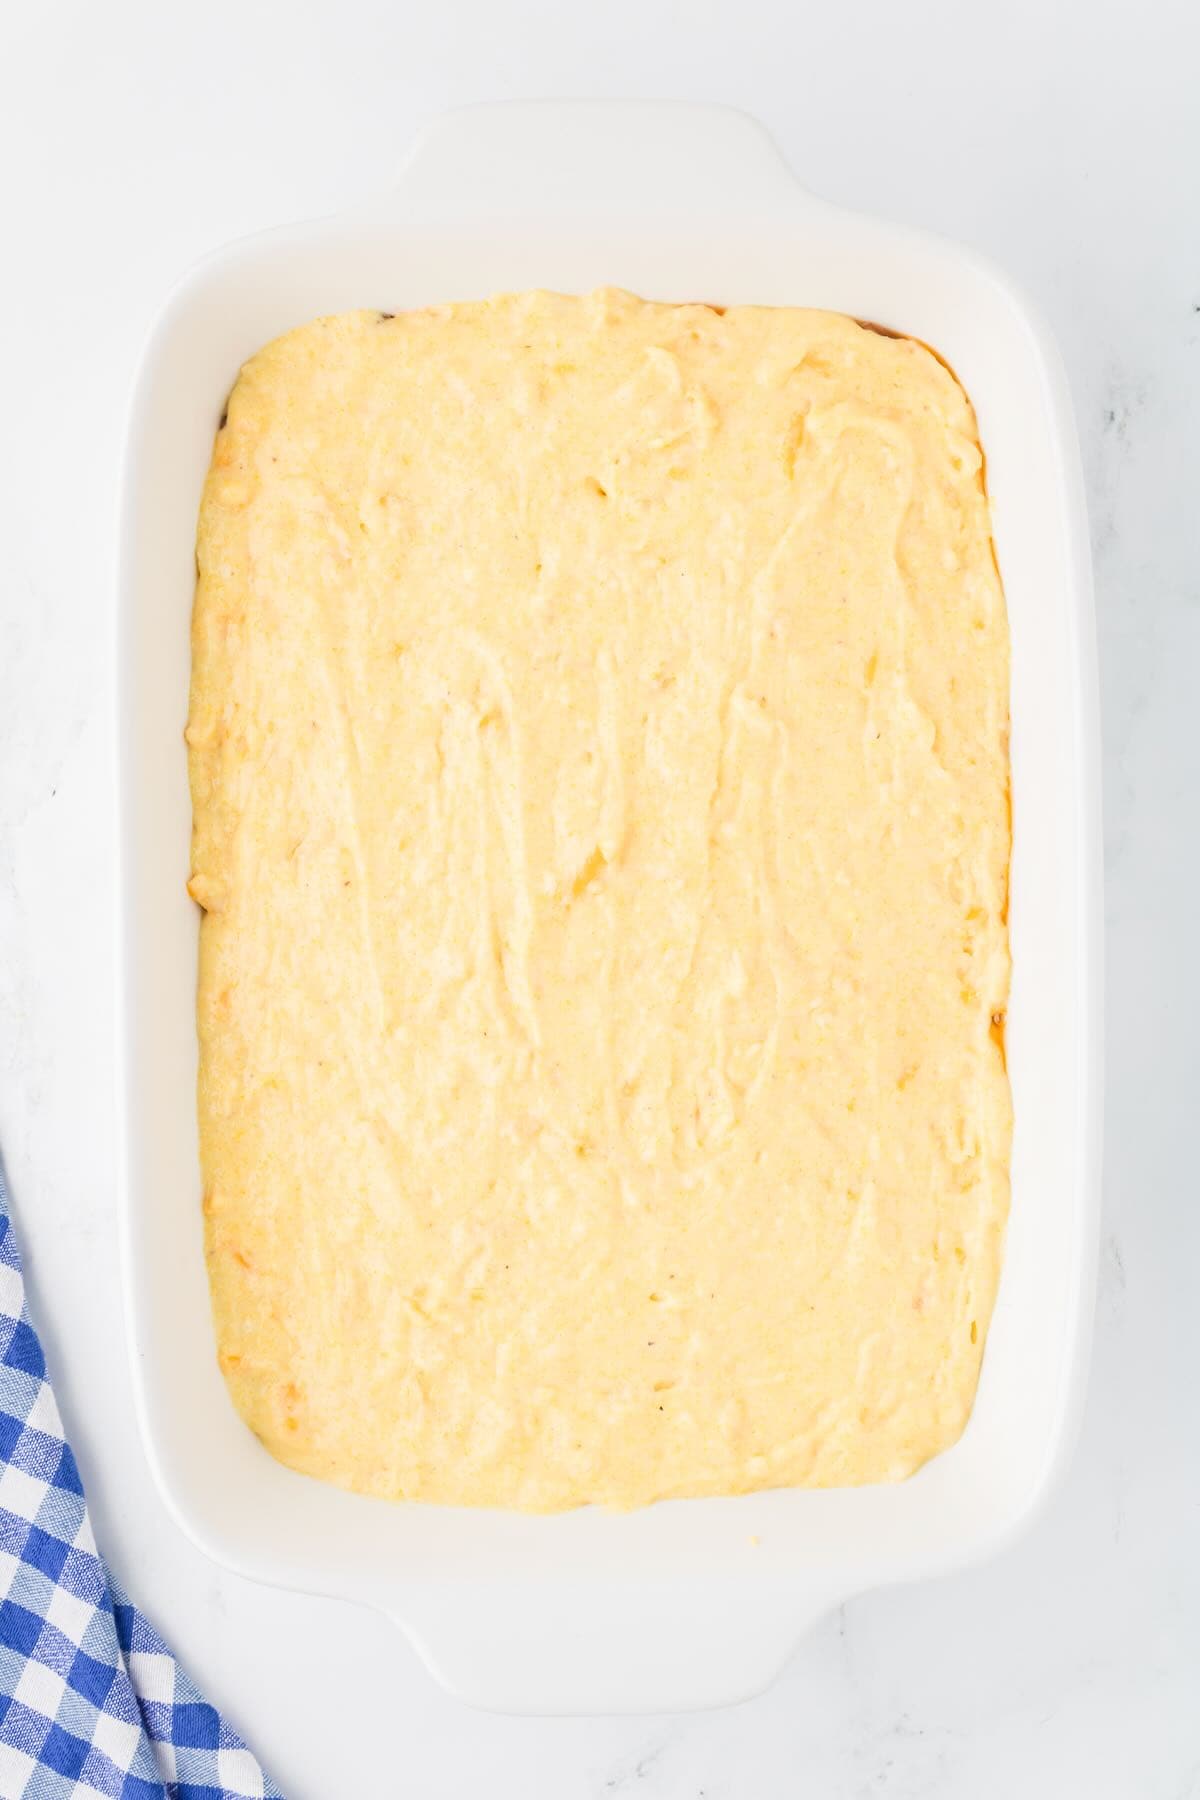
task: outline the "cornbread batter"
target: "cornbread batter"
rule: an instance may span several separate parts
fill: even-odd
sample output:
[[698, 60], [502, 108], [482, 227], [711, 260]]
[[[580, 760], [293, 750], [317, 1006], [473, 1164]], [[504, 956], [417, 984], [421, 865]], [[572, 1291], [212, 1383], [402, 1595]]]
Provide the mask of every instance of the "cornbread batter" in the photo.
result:
[[1008, 978], [1007, 635], [972, 409], [953, 377], [928, 350], [823, 312], [657, 305], [605, 290], [581, 299], [534, 293], [389, 317], [372, 312], [321, 320], [273, 342], [243, 368], [218, 439], [201, 507], [189, 744], [195, 815], [192, 893], [200, 904], [200, 1114], [207, 1243], [220, 1361], [237, 1407], [273, 1454], [294, 1467], [373, 1495], [537, 1510], [796, 1485], [895, 1481], [956, 1440], [970, 1412], [999, 1272], [1011, 1118], [1001, 1039]]

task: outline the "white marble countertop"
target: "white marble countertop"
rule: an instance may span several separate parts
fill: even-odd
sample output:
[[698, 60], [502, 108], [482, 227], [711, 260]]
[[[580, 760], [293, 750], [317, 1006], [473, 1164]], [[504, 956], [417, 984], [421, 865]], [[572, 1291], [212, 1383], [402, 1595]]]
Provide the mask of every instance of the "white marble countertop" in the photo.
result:
[[[652, 0], [454, 0], [414, 9], [386, 0], [210, 0], [202, 7], [67, 0], [6, 17], [0, 122], [7, 274], [0, 290], [5, 372], [0, 468], [0, 1130], [41, 1325], [104, 1545], [207, 1690], [238, 1720], [293, 1800], [599, 1800], [628, 1793], [655, 1800], [917, 1800], [1184, 1800], [1200, 1791], [1200, 1442], [1198, 1419], [1200, 1216], [1191, 1123], [1200, 1050], [1200, 969], [1197, 956], [1200, 596], [1196, 445], [1200, 430], [1200, 114], [1193, 91], [1200, 34], [1188, 0], [1019, 0], [1000, 8], [943, 0], [849, 7]], [[1106, 1214], [1094, 1372], [1082, 1441], [1067, 1485], [1031, 1536], [995, 1564], [955, 1580], [862, 1597], [810, 1636], [772, 1692], [733, 1711], [673, 1718], [543, 1721], [473, 1715], [437, 1691], [391, 1624], [367, 1611], [265, 1590], [220, 1573], [179, 1535], [152, 1487], [132, 1417], [114, 1242], [112, 632], [115, 483], [132, 368], [147, 324], [175, 275], [210, 246], [268, 223], [337, 208], [387, 176], [419, 123], [453, 102], [544, 93], [726, 99], [759, 114], [818, 193], [971, 241], [1012, 270], [1050, 317], [1064, 344], [1084, 441], [1096, 551], [1104, 716], [1109, 950]]]

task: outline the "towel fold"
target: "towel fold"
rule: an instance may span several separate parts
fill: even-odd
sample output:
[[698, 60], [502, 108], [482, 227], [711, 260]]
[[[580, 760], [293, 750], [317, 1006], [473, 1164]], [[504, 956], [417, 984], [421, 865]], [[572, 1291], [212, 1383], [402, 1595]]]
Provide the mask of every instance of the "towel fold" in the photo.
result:
[[28, 1315], [20, 1260], [4, 1177], [0, 1170], [0, 1800], [65, 1800], [69, 1796], [103, 1796], [110, 1800], [282, 1800], [245, 1743], [196, 1689], [147, 1619], [115, 1589], [95, 1544], [78, 1468], [65, 1437], [39, 1340]]

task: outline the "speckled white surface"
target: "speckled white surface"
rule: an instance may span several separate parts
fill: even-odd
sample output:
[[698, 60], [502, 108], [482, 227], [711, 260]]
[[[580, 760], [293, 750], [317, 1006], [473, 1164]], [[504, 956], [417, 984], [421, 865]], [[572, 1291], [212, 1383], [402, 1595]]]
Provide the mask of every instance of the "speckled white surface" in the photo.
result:
[[[599, 1800], [628, 1793], [646, 1800], [1012, 1800], [1183, 1800], [1200, 1794], [1200, 1436], [1198, 1418], [1200, 1214], [1191, 1122], [1200, 1052], [1197, 797], [1200, 792], [1200, 509], [1195, 498], [1200, 409], [1200, 119], [1193, 92], [1200, 31], [1188, 0], [1020, 0], [1000, 9], [944, 0], [853, 7], [618, 0], [584, 10], [553, 0], [453, 0], [415, 12], [386, 0], [165, 7], [148, 0], [72, 1], [6, 18], [0, 110], [8, 274], [0, 288], [5, 398], [0, 469], [0, 1128], [40, 1321], [109, 1559], [275, 1769], [291, 1800]], [[151, 1487], [133, 1424], [113, 1237], [111, 623], [115, 483], [130, 376], [144, 330], [175, 274], [211, 245], [274, 221], [333, 209], [385, 180], [418, 124], [450, 103], [540, 93], [725, 98], [760, 115], [814, 190], [973, 242], [1011, 269], [1051, 318], [1066, 352], [1084, 440], [1096, 550], [1105, 746], [1109, 961], [1106, 1217], [1094, 1375], [1082, 1442], [1068, 1485], [1033, 1535], [994, 1566], [948, 1582], [861, 1598], [809, 1638], [773, 1692], [728, 1713], [644, 1720], [508, 1720], [470, 1714], [437, 1692], [388, 1622], [367, 1612], [259, 1589], [218, 1573], [180, 1538]]]

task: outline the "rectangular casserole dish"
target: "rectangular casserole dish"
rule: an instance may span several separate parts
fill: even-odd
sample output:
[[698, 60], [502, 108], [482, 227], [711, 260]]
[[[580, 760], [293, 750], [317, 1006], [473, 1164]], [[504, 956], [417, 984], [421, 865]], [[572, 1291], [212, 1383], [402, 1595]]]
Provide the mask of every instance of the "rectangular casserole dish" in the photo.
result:
[[[220, 1563], [260, 1580], [374, 1604], [394, 1615], [444, 1685], [467, 1700], [504, 1711], [659, 1711], [735, 1701], [767, 1683], [813, 1618], [867, 1587], [949, 1571], [997, 1551], [1031, 1520], [1063, 1468], [1082, 1401], [1098, 1230], [1101, 884], [1094, 626], [1080, 462], [1063, 368], [1045, 330], [1007, 281], [972, 255], [918, 233], [837, 210], [802, 191], [756, 124], [724, 108], [629, 103], [539, 103], [471, 109], [444, 117], [422, 136], [391, 193], [346, 215], [271, 232], [224, 249], [188, 276], [170, 299], [145, 350], [129, 424], [121, 536], [119, 678], [124, 1267], [136, 1398], [148, 1456], [166, 1503], [188, 1536]], [[1007, 1257], [974, 1413], [961, 1442], [902, 1485], [671, 1502], [623, 1516], [590, 1510], [547, 1518], [379, 1503], [307, 1480], [274, 1463], [233, 1412], [216, 1365], [202, 1243], [195, 1101], [196, 909], [187, 896], [190, 812], [184, 744], [196, 509], [219, 415], [242, 360], [279, 333], [318, 315], [368, 306], [390, 310], [538, 285], [575, 292], [609, 283], [658, 299], [803, 305], [834, 309], [925, 340], [955, 368], [977, 410], [1011, 625], [1013, 848], [1010, 918], [1014, 973], [1006, 1041], [1016, 1117]]]

